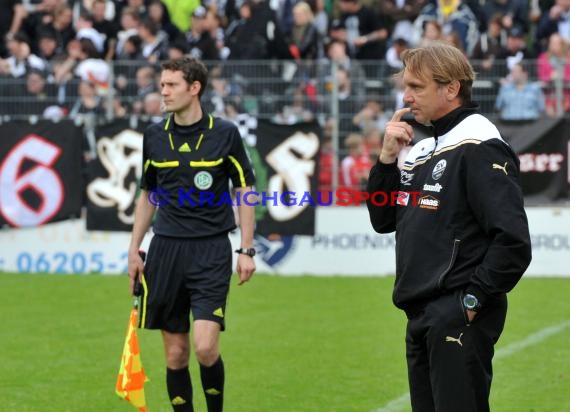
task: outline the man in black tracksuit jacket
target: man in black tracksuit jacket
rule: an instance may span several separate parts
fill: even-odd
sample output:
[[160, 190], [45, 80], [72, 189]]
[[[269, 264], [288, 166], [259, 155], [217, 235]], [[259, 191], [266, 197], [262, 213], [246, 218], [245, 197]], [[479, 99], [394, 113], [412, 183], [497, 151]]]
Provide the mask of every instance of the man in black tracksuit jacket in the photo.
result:
[[[413, 411], [488, 412], [494, 347], [503, 329], [507, 306], [506, 295], [518, 282], [531, 260], [530, 238], [521, 190], [518, 182], [519, 164], [517, 157], [492, 123], [476, 111], [471, 101], [471, 88], [474, 77], [472, 68], [460, 52], [447, 44], [410, 50], [404, 57], [403, 79], [405, 87], [404, 101], [408, 107], [397, 112], [386, 127], [382, 152], [377, 163], [371, 170], [368, 186], [370, 197], [367, 204], [373, 229], [381, 233], [396, 231], [396, 278], [393, 296], [394, 304], [405, 311], [408, 318], [406, 342], [409, 382]], [[414, 129], [400, 118], [410, 110], [419, 123], [433, 125], [434, 138], [424, 139], [414, 146], [406, 157], [401, 170], [397, 167], [397, 157], [400, 150], [412, 141]], [[400, 192], [394, 205], [380, 206], [374, 192]]]

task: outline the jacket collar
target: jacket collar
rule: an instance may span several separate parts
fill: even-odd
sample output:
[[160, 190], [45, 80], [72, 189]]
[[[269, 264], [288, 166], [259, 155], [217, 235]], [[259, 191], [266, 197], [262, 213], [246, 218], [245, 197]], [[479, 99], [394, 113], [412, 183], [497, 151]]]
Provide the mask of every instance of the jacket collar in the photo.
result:
[[453, 110], [439, 119], [432, 121], [433, 128], [435, 137], [442, 136], [448, 132], [465, 118], [473, 114], [480, 113], [477, 109], [478, 105], [474, 103], [470, 103], [459, 107]]
[[180, 126], [175, 124], [174, 119], [174, 114], [171, 113], [165, 122], [164, 130], [170, 132], [175, 127], [189, 128], [197, 130], [202, 130], [211, 129], [213, 125], [213, 119], [212, 115], [205, 111], [204, 107], [202, 107], [202, 118], [197, 122], [191, 125], [185, 126]]

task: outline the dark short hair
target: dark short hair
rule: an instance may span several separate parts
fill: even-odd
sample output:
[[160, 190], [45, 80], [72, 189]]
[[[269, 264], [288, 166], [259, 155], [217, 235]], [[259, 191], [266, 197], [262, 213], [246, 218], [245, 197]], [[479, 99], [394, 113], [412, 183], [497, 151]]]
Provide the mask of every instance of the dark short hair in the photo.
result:
[[162, 70], [181, 71], [184, 79], [189, 85], [196, 81], [200, 82], [201, 88], [198, 97], [201, 97], [205, 90], [208, 82], [208, 71], [205, 65], [197, 59], [186, 56], [181, 58], [175, 59], [162, 63], [161, 68]]
[[26, 33], [22, 31], [19, 31], [13, 35], [11, 39], [19, 43], [27, 43], [29, 46], [30, 44], [30, 39]]
[[57, 40], [57, 34], [54, 28], [49, 27], [43, 27], [37, 30], [37, 39], [46, 38]]

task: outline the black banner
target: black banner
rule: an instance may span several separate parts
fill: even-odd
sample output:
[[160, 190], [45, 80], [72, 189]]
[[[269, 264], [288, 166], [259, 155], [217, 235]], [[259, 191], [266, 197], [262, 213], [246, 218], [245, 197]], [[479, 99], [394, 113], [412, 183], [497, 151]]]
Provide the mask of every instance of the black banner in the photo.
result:
[[82, 146], [83, 138], [82, 129], [69, 120], [56, 123], [49, 121], [40, 121], [34, 124], [22, 120], [0, 124], [0, 226], [8, 225], [14, 227], [29, 227], [80, 216], [82, 197]]
[[520, 181], [527, 204], [549, 202], [568, 198], [570, 185], [570, 177], [568, 173], [568, 168], [570, 145], [570, 121], [563, 119], [543, 119], [533, 122], [498, 122], [497, 126], [503, 136], [511, 145], [519, 157], [521, 174]]
[[142, 138], [144, 130], [148, 123], [139, 123], [136, 128], [132, 128], [128, 120], [117, 120], [113, 122], [98, 126], [95, 133], [96, 145], [96, 158], [88, 163], [88, 171], [89, 179], [86, 189], [87, 199], [86, 230], [121, 231], [131, 231], [134, 220], [134, 210], [135, 200], [139, 190], [139, 179], [142, 173]]
[[315, 231], [315, 207], [317, 203], [318, 165], [321, 129], [317, 123], [303, 123], [292, 125], [279, 125], [260, 120], [255, 130], [250, 132], [256, 136], [255, 143], [249, 150], [256, 174], [256, 191], [261, 193], [260, 204], [256, 207], [257, 233], [264, 235], [278, 234], [283, 235], [313, 235]]

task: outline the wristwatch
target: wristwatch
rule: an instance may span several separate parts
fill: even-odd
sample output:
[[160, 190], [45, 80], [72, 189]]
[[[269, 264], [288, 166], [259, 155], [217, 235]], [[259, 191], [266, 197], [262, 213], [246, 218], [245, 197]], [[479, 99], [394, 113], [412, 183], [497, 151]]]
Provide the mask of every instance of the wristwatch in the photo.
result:
[[465, 309], [474, 311], [476, 312], [481, 309], [481, 305], [477, 297], [472, 294], [468, 293], [464, 295], [462, 302]]
[[249, 255], [247, 256], [254, 257], [256, 254], [256, 250], [253, 248], [240, 248], [235, 250], [235, 253]]

